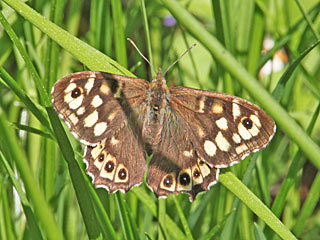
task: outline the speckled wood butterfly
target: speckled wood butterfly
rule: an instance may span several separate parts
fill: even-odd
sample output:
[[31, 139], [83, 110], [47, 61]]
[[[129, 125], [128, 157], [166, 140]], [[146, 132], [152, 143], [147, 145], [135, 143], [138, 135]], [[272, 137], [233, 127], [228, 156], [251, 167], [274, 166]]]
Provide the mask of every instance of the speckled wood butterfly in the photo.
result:
[[181, 192], [190, 194], [190, 200], [194, 200], [199, 192], [207, 191], [218, 180], [219, 170], [237, 163], [251, 153], [261, 150], [269, 143], [275, 132], [276, 127], [274, 122], [265, 112], [255, 105], [240, 98], [222, 93], [201, 90], [180, 86], [168, 88], [159, 68], [157, 76], [150, 83], [142, 79], [101, 72], [90, 71], [74, 73], [63, 78], [56, 83], [52, 89], [53, 105], [56, 111], [68, 125], [72, 133], [86, 145], [84, 160], [87, 164], [87, 173], [92, 177], [94, 186], [106, 188], [110, 193], [119, 191], [126, 192], [133, 187], [142, 183], [146, 165], [146, 153], [152, 154], [147, 173], [147, 184], [158, 197], [165, 197], [170, 193], [177, 193]]

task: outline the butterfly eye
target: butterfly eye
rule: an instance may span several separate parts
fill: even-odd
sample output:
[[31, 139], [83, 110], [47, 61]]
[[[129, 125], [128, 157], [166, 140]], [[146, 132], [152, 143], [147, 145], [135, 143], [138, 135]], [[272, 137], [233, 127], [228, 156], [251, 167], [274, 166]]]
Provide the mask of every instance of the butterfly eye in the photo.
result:
[[244, 118], [243, 118], [241, 122], [242, 122], [242, 123], [247, 129], [251, 129], [253, 125], [252, 120], [246, 117]]
[[[108, 161], [105, 166], [105, 170], [108, 172], [112, 172], [114, 169], [114, 163], [112, 161]], [[119, 173], [120, 175], [120, 172]]]
[[121, 169], [120, 169], [118, 173], [118, 177], [122, 180], [126, 179], [127, 173], [125, 169], [123, 168]]
[[72, 91], [71, 96], [72, 98], [76, 98], [80, 96], [81, 92], [79, 88], [76, 88]]
[[187, 186], [185, 185], [188, 185], [190, 182], [190, 176], [186, 173], [184, 173], [180, 175], [180, 180], [179, 178], [181, 185]]

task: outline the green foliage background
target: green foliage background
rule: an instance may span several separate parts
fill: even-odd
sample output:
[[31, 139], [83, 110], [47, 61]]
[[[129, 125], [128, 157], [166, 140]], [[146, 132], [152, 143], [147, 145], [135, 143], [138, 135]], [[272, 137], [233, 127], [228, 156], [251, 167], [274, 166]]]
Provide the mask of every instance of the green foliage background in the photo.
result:
[[[0, 223], [0, 239], [209, 239], [320, 239], [320, 212], [318, 206], [320, 183], [320, 136], [319, 115], [320, 77], [319, 54], [320, 4], [315, 0], [308, 1], [294, 0], [273, 1], [255, 0], [209, 0], [186, 1], [166, 0], [150, 1], [54, 0], [50, 1], [36, 0], [24, 2], [19, 0], [2, 0], [0, 18]], [[51, 107], [50, 91], [53, 84], [64, 75], [88, 69], [128, 75], [134, 75], [151, 80], [153, 74], [149, 67], [125, 39], [131, 37], [156, 68], [168, 66], [193, 43], [199, 44], [168, 72], [167, 79], [169, 85], [181, 85], [229, 93], [248, 99], [264, 108], [275, 120], [278, 128], [276, 136], [265, 150], [251, 155], [239, 164], [221, 171], [219, 183], [190, 203], [186, 195], [171, 195], [166, 199], [158, 200], [145, 184], [135, 188], [126, 194], [109, 194], [103, 189], [93, 189], [90, 178], [84, 173], [85, 166], [82, 160], [83, 151], [79, 143], [61, 122]], [[259, 79], [259, 71], [278, 49], [284, 49], [290, 60], [284, 69]], [[270, 35], [275, 43], [271, 50], [262, 55], [263, 39]], [[164, 25], [166, 20], [173, 20], [173, 16], [177, 23], [171, 26]]]

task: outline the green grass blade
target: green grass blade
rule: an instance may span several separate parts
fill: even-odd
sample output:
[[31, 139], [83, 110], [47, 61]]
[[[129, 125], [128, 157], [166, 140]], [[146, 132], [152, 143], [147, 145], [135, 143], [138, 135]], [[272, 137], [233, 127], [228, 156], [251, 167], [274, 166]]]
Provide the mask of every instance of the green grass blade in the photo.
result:
[[80, 208], [86, 227], [89, 238], [97, 238], [100, 234], [100, 230], [96, 224], [97, 220], [94, 210], [89, 192], [88, 187], [85, 183], [85, 181], [78, 164], [77, 164], [75, 159], [73, 150], [64, 130], [58, 117], [54, 110], [51, 107], [47, 108], [48, 115], [51, 121], [55, 134], [58, 143], [61, 151], [68, 165], [70, 175], [75, 191]]
[[41, 136], [54, 140], [55, 138], [50, 134], [41, 130], [31, 127], [30, 126], [17, 123], [12, 123], [12, 126], [19, 130], [27, 131], [27, 132], [36, 134], [40, 136]]
[[[294, 155], [292, 163], [289, 168], [288, 173], [285, 179], [284, 179], [279, 191], [274, 201], [272, 206], [272, 210], [275, 214], [275, 215], [279, 217], [280, 216], [285, 204], [287, 195], [288, 195], [290, 189], [296, 181], [297, 175], [298, 173], [301, 169], [305, 161], [305, 159], [300, 151], [299, 151]], [[319, 116], [320, 108], [320, 104], [318, 104], [318, 106], [308, 126], [307, 132], [311, 132], [315, 125], [316, 121]]]
[[19, 181], [15, 178], [14, 173], [10, 166], [8, 162], [1, 151], [0, 152], [0, 159], [8, 174], [10, 178], [10, 179], [14, 186], [19, 196], [27, 221], [26, 223], [29, 231], [32, 235], [32, 239], [38, 240], [43, 239], [41, 232], [37, 224], [37, 222], [31, 207], [22, 189], [22, 187]]
[[31, 200], [34, 207], [35, 205], [34, 211], [36, 215], [38, 220], [41, 222], [45, 232], [46, 232], [48, 239], [63, 239], [63, 236], [60, 229], [59, 229], [55, 220], [52, 212], [46, 201], [37, 181], [33, 175], [25, 156], [24, 152], [22, 152], [21, 148], [12, 129], [8, 127], [4, 114], [0, 112], [0, 126], [1, 134], [0, 136], [2, 143], [6, 143], [6, 147], [10, 153], [10, 155], [15, 163], [25, 187], [27, 195]]
[[302, 60], [317, 46], [319, 45], [320, 41], [317, 41], [317, 42], [313, 44], [307, 49], [295, 60], [290, 65], [284, 74], [283, 74], [278, 83], [272, 94], [277, 101], [280, 101], [283, 95], [285, 90], [285, 86], [289, 80], [293, 73], [299, 65]]
[[[17, 48], [19, 52], [24, 60], [30, 73], [34, 80], [38, 90], [40, 97], [41, 101], [46, 105], [44, 106], [48, 106], [52, 103], [51, 102], [43, 84], [32, 62], [25, 49], [19, 40], [11, 26], [8, 22], [3, 15], [1, 11], [0, 12], [0, 22], [3, 26], [12, 41]], [[21, 1], [16, 1], [19, 2]]]
[[115, 0], [111, 0], [112, 7], [113, 21], [114, 34], [115, 48], [116, 59], [122, 66], [127, 67], [127, 63], [126, 46], [126, 40], [124, 32], [123, 19], [122, 8], [121, 1]]
[[134, 238], [134, 237], [131, 224], [129, 220], [128, 214], [124, 204], [124, 200], [121, 194], [121, 193], [117, 192], [115, 197], [116, 199], [117, 206], [119, 211], [120, 219], [121, 224], [124, 235], [126, 240], [133, 240]]
[[320, 194], [320, 190], [319, 192], [320, 186], [320, 173], [318, 172], [315, 178], [309, 191], [308, 196], [305, 201], [301, 210], [301, 211], [298, 216], [297, 220], [295, 224], [292, 228], [292, 230], [296, 235], [297, 237], [301, 237], [303, 231], [306, 224], [307, 224], [307, 220], [312, 214], [319, 200]]
[[261, 200], [256, 197], [246, 186], [229, 171], [225, 171], [222, 173], [220, 173], [219, 180], [222, 184], [232, 192], [244, 203], [271, 228], [281, 237], [284, 239], [297, 239], [280, 220], [272, 213], [270, 209], [261, 202]]
[[[139, 200], [143, 202], [146, 207], [150, 210], [153, 215], [153, 216], [158, 217], [157, 208], [156, 204], [155, 204], [153, 199], [143, 190], [140, 188], [135, 188], [130, 191], [133, 191], [139, 199]], [[167, 229], [168, 233], [173, 237], [176, 239], [185, 239], [186, 236], [183, 233], [177, 225], [170, 217], [170, 216], [166, 214], [165, 219], [166, 226], [170, 226]]]
[[181, 208], [180, 204], [176, 197], [174, 197], [174, 201], [176, 209], [177, 209], [180, 220], [184, 229], [186, 235], [186, 239], [192, 240], [193, 238], [192, 234], [189, 227], [188, 223]]
[[43, 109], [30, 98], [20, 87], [16, 82], [8, 73], [4, 68], [0, 67], [0, 76], [2, 79], [7, 85], [26, 106], [43, 125], [46, 126], [49, 131], [52, 131], [48, 120], [46, 114]]
[[88, 68], [98, 70], [104, 71], [117, 74], [122, 74], [126, 75], [133, 76], [131, 73], [116, 62], [91, 46], [75, 37], [70, 34], [45, 18], [27, 5], [20, 1], [12, 0], [5, 0], [5, 2], [34, 25], [40, 29], [67, 51], [68, 51], [76, 58], [81, 62], [85, 64]]

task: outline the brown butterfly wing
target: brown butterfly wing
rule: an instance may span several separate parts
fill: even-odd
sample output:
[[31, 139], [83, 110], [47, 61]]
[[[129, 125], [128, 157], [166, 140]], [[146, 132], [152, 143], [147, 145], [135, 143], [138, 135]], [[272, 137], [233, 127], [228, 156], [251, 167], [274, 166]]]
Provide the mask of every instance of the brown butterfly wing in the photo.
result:
[[87, 173], [92, 176], [94, 185], [99, 187], [103, 186], [111, 192], [118, 190], [127, 191], [133, 186], [141, 184], [145, 167], [145, 154], [139, 131], [141, 122], [143, 122], [145, 102], [145, 96], [149, 85], [144, 79], [133, 78], [100, 72], [93, 72], [90, 71], [71, 74], [61, 79], [54, 85], [52, 93], [54, 108], [67, 124], [72, 132], [86, 145], [84, 160], [87, 164]]
[[261, 109], [257, 106], [243, 99], [223, 93], [205, 91], [179, 86], [171, 89], [171, 105], [175, 112], [181, 119], [191, 140], [194, 147], [210, 166], [218, 168], [227, 167], [239, 162], [249, 154], [260, 150], [266, 147], [275, 133], [276, 126], [273, 120]]
[[174, 114], [168, 109], [166, 116], [164, 117], [163, 128], [161, 134], [161, 141], [154, 149], [153, 156], [148, 166], [147, 179], [147, 183], [148, 185], [158, 197], [165, 197], [172, 192], [176, 194], [180, 192], [191, 194], [190, 200], [193, 200], [199, 192], [206, 191], [210, 188], [209, 187], [217, 182], [219, 169], [210, 167], [198, 153], [195, 149], [190, 139], [186, 133], [184, 125], [180, 117]]
[[98, 144], [95, 147], [87, 146], [85, 151], [84, 160], [87, 164], [87, 172], [92, 178], [92, 182], [95, 187], [102, 187], [107, 189], [111, 193], [120, 190], [125, 193], [134, 186], [140, 185], [142, 183], [145, 169], [145, 154], [142, 142], [139, 140], [137, 135], [132, 131], [130, 126], [125, 124], [114, 133], [112, 137], [109, 137]]
[[69, 126], [71, 132], [85, 144], [90, 145], [94, 145], [112, 135], [123, 123], [125, 119], [134, 113], [143, 112], [141, 103], [145, 100], [146, 89], [150, 86], [145, 80], [141, 79], [99, 72], [86, 71], [72, 74], [65, 77], [58, 81], [54, 86], [52, 90], [53, 106], [57, 112]]
[[219, 168], [226, 167], [236, 163], [245, 158], [250, 153], [263, 149], [268, 143], [274, 134], [275, 130], [275, 125], [272, 119], [268, 116], [258, 107], [240, 98], [221, 93], [205, 91], [179, 86], [170, 89], [170, 106], [167, 108], [161, 136], [161, 141], [154, 152], [154, 156], [151, 160], [148, 171], [147, 183], [158, 196], [165, 196], [171, 193], [185, 192], [191, 195], [191, 200], [193, 200], [199, 192], [206, 191], [218, 180]]

